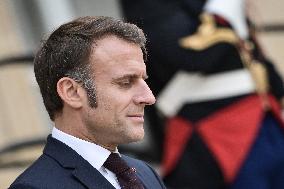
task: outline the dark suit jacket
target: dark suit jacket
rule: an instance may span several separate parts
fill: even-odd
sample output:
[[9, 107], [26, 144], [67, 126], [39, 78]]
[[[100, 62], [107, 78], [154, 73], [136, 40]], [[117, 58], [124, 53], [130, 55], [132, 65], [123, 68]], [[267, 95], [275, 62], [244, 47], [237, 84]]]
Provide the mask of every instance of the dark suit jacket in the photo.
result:
[[[10, 187], [9, 189], [84, 189], [115, 189], [102, 175], [77, 153], [72, 149], [63, 143], [49, 136], [43, 153], [36, 162], [19, 176]], [[126, 156], [122, 156], [125, 161], [132, 167], [137, 168], [137, 174], [141, 181], [143, 182], [145, 189], [158, 189], [165, 188], [162, 182], [152, 168], [143, 162]]]

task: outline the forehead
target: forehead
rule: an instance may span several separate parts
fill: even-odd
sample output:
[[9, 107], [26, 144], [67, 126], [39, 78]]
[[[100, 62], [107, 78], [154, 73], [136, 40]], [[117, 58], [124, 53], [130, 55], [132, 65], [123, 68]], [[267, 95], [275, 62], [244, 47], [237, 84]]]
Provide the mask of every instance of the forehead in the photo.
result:
[[108, 76], [111, 76], [126, 74], [133, 74], [146, 75], [146, 66], [143, 59], [143, 54], [141, 48], [136, 44], [126, 41], [115, 36], [108, 36], [96, 42], [92, 53], [90, 59], [91, 66], [94, 68], [95, 75], [106, 73], [104, 74], [112, 74]]

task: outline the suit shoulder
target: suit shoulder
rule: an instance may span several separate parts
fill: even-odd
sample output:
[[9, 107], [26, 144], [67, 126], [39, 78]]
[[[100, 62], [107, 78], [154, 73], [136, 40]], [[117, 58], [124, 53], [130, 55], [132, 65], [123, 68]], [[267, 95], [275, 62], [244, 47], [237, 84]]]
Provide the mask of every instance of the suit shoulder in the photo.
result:
[[64, 171], [64, 170], [55, 160], [48, 156], [44, 154], [43, 154], [29, 167], [21, 174], [16, 178], [16, 179], [11, 185], [9, 189], [17, 189], [19, 188], [24, 189], [26, 188], [31, 189], [35, 189], [45, 187], [50, 185], [50, 183], [60, 183], [60, 178], [64, 177], [64, 175], [67, 176], [68, 172]]
[[16, 183], [12, 185], [7, 189], [40, 189], [38, 188], [37, 188], [28, 184], [24, 183]]

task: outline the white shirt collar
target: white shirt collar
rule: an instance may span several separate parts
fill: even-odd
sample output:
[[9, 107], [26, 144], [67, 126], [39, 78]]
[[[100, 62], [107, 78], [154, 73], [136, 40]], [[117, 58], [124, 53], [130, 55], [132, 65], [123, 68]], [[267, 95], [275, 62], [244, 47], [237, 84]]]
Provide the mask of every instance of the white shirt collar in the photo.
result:
[[[108, 157], [111, 153], [110, 151], [96, 144], [77, 138], [71, 135], [65, 133], [61, 131], [54, 127], [52, 131], [52, 137], [64, 143], [70, 147], [74, 150], [87, 161], [95, 168], [98, 170], [101, 169], [104, 163]], [[116, 152], [118, 153], [117, 149]]]

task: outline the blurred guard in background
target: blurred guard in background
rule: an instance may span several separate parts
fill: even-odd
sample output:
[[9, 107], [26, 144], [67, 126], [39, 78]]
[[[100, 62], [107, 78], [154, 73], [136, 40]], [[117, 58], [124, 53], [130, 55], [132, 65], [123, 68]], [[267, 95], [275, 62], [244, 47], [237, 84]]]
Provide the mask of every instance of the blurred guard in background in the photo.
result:
[[283, 83], [271, 62], [265, 57], [256, 41], [253, 29], [248, 23], [244, 12], [245, 0], [145, 0], [141, 1], [121, 0], [123, 10], [126, 18], [142, 27], [149, 39], [149, 71], [150, 79], [149, 84], [157, 98], [156, 109], [152, 109], [150, 120], [155, 120], [159, 111], [166, 118], [164, 123], [165, 129], [164, 144], [162, 160], [162, 173], [168, 188], [215, 189], [226, 188], [241, 189], [245, 188], [254, 189], [277, 189], [284, 188], [284, 128], [281, 116], [281, 101], [283, 101], [284, 93]]

